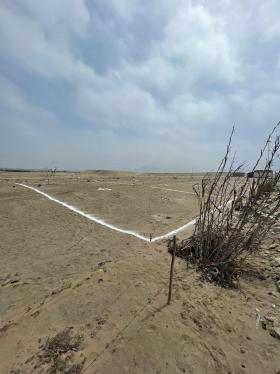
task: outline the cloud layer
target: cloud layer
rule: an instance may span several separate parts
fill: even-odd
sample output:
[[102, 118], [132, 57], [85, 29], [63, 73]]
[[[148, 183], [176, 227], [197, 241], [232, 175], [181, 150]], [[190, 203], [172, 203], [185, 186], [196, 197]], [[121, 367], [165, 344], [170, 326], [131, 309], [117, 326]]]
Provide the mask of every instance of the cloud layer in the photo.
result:
[[184, 1], [180, 0], [168, 1], [113, 0], [101, 1], [51, 0], [47, 2], [32, 0], [1, 0], [0, 5], [0, 146], [1, 167], [40, 167], [55, 166], [72, 169], [100, 168], [174, 170], [202, 170], [214, 168], [222, 154], [231, 126], [236, 125], [235, 147], [241, 160], [254, 158], [264, 137], [279, 119], [280, 77], [280, 5], [278, 0], [258, 1]]

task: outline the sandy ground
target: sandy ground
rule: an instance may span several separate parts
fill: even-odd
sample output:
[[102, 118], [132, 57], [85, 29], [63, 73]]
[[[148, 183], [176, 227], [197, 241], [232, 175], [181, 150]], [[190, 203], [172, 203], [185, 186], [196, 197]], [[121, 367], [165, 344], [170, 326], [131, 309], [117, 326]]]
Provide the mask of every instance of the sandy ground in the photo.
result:
[[[49, 365], [40, 365], [40, 341], [68, 328], [84, 337], [81, 347], [73, 355], [73, 361], [83, 364], [82, 373], [208, 373], [276, 373], [280, 368], [280, 341], [261, 328], [256, 329], [256, 308], [263, 314], [279, 314], [280, 298], [272, 278], [274, 269], [271, 265], [275, 258], [280, 256], [279, 247], [280, 234], [275, 233], [269, 238], [257, 258], [249, 262], [257, 274], [241, 279], [241, 290], [228, 290], [199, 281], [199, 274], [192, 269], [187, 270], [183, 262], [176, 260], [173, 299], [170, 306], [166, 306], [170, 261], [165, 242], [146, 243], [136, 238], [115, 232], [92, 222], [50, 201], [34, 192], [13, 184], [20, 181], [39, 188], [43, 191], [122, 228], [128, 228], [144, 234], [160, 235], [185, 223], [198, 213], [194, 196], [165, 189], [174, 189], [191, 192], [193, 184], [200, 180], [200, 176], [168, 175], [147, 175], [120, 173], [59, 173], [47, 184], [45, 175], [38, 173], [0, 173], [0, 341], [0, 373], [46, 373]], [[277, 244], [274, 249], [267, 250], [272, 241]], [[112, 190], [99, 191], [100, 187]]]
[[137, 179], [133, 177], [124, 177], [120, 179], [115, 177], [100, 178], [98, 175], [67, 176], [62, 174], [54, 178], [49, 185], [44, 179], [36, 178], [23, 179], [29, 185], [35, 187], [40, 186], [40, 190], [60, 200], [79, 208], [86, 213], [95, 215], [107, 222], [123, 229], [128, 229], [136, 231], [147, 236], [158, 236], [170, 231], [174, 228], [179, 227], [194, 218], [197, 214], [197, 204], [192, 188], [193, 181], [188, 178], [188, 183], [184, 184], [178, 177], [144, 177]]

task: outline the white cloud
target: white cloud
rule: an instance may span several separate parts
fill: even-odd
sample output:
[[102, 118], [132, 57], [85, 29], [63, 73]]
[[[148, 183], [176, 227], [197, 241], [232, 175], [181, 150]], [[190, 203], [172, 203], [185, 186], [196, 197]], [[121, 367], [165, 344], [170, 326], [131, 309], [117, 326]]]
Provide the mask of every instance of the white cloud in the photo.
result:
[[158, 49], [163, 52], [163, 56], [171, 59], [180, 61], [185, 66], [185, 74], [194, 74], [197, 79], [213, 74], [215, 80], [220, 79], [224, 81], [233, 82], [240, 79], [238, 53], [228, 38], [226, 33], [225, 26], [218, 18], [211, 14], [206, 8], [201, 5], [195, 5], [189, 4], [177, 12], [176, 16], [169, 22], [166, 28], [166, 38]]
[[152, 95], [132, 84], [124, 82], [120, 85], [116, 84], [107, 89], [97, 91], [89, 88], [79, 90], [78, 103], [80, 111], [89, 122], [95, 123], [98, 127], [117, 129], [126, 129], [132, 131], [137, 131], [158, 134], [164, 132], [168, 127], [168, 113], [163, 109], [159, 108]]
[[[177, 96], [169, 105], [170, 110], [174, 113], [174, 115], [177, 120], [178, 126], [186, 126], [191, 129], [197, 129], [197, 131], [209, 130], [209, 126], [222, 121], [225, 116], [225, 103], [219, 98], [201, 99], [199, 100], [190, 94], [187, 95]], [[206, 127], [207, 124], [208, 130]]]
[[35, 20], [24, 14], [20, 14], [7, 6], [0, 4], [0, 45], [1, 53], [14, 64], [21, 69], [25, 69], [32, 73], [41, 75], [48, 78], [58, 78], [68, 80], [71, 82], [80, 82], [87, 83], [95, 80], [95, 74], [93, 70], [73, 55], [69, 46], [67, 40], [49, 36], [41, 23], [37, 20]]
[[131, 0], [109, 0], [105, 2], [102, 0], [97, 0], [97, 3], [101, 5], [101, 7], [104, 7], [110, 10], [113, 14], [118, 16], [122, 18], [127, 21], [132, 21], [133, 17], [140, 11], [143, 6], [143, 2], [142, 5], [139, 1]]
[[117, 129], [121, 128], [148, 132], [152, 134], [166, 134], [174, 136], [174, 131], [190, 135], [196, 127], [196, 133], [202, 128], [223, 120], [226, 110], [226, 100], [211, 94], [204, 98], [197, 96], [192, 92], [196, 87], [214, 83], [231, 84], [241, 82], [241, 71], [237, 52], [228, 39], [224, 31], [224, 24], [214, 17], [202, 5], [193, 5], [189, 2], [172, 13], [171, 17], [165, 28], [162, 40], [155, 42], [148, 59], [140, 63], [124, 61], [120, 68], [112, 69], [107, 75], [103, 77], [98, 90], [94, 86], [79, 90], [79, 111], [92, 123], [100, 126]]
[[29, 103], [24, 97], [16, 85], [2, 76], [0, 74], [0, 109], [1, 115], [0, 128], [2, 135], [2, 141], [5, 135], [9, 134], [18, 138], [22, 136], [32, 139], [37, 140], [47, 135], [50, 131], [54, 133], [61, 130], [61, 125], [59, 120], [55, 114], [49, 111]]
[[25, 6], [28, 14], [40, 24], [43, 29], [47, 31], [50, 35], [59, 33], [66, 37], [68, 32], [82, 36], [86, 35], [87, 33], [90, 22], [90, 16], [84, 0], [50, 0], [46, 1], [28, 0], [21, 0], [21, 6]]
[[279, 22], [280, 6], [279, 1], [275, 0], [271, 0], [264, 2], [260, 5], [259, 18], [260, 24], [259, 22], [260, 33], [264, 38], [266, 40], [272, 40], [276, 39], [280, 43], [280, 27]]

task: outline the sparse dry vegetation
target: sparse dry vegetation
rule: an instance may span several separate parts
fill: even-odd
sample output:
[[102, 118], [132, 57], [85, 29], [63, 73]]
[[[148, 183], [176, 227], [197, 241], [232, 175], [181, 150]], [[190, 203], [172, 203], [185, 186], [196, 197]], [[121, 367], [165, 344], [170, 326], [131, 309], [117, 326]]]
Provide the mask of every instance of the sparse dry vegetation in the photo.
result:
[[78, 351], [83, 340], [83, 336], [79, 335], [74, 336], [70, 329], [66, 329], [56, 334], [53, 338], [47, 338], [45, 342], [40, 345], [41, 351], [38, 357], [40, 366], [45, 365], [49, 366], [48, 372], [51, 374], [59, 373], [68, 374], [77, 374], [81, 373], [82, 369], [82, 364], [76, 363], [72, 363], [71, 360], [74, 352]]
[[55, 168], [52, 169], [52, 168], [46, 170], [46, 176], [48, 185], [50, 184], [50, 180], [54, 177], [57, 171], [57, 170], [56, 166]]
[[[261, 176], [254, 178], [233, 178], [243, 165], [234, 166], [234, 159], [230, 159], [230, 153], [233, 129], [228, 143], [226, 153], [214, 176], [209, 174], [204, 177], [200, 184], [194, 186], [194, 190], [197, 196], [199, 207], [199, 216], [196, 222], [193, 235], [189, 238], [178, 243], [176, 251], [177, 255], [196, 265], [206, 279], [216, 282], [224, 286], [236, 286], [236, 281], [242, 270], [242, 265], [247, 257], [258, 250], [260, 244], [264, 239], [269, 229], [278, 219], [278, 211], [280, 204], [278, 185], [280, 174], [270, 175], [273, 162], [278, 156], [280, 146], [279, 137], [276, 133], [279, 126], [279, 122], [269, 136], [254, 166], [253, 172], [260, 164], [264, 165]], [[169, 251], [173, 251], [169, 242]], [[273, 144], [272, 149], [269, 144]], [[267, 155], [266, 161], [263, 159]]]

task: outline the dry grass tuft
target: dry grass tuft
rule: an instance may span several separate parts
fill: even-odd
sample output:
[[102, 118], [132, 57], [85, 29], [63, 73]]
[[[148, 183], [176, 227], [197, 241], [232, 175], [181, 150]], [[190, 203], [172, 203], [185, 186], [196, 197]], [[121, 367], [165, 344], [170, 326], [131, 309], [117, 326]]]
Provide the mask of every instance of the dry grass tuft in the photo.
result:
[[58, 373], [69, 374], [78, 374], [82, 372], [82, 364], [75, 364], [71, 363], [72, 357], [74, 352], [78, 351], [83, 340], [83, 337], [80, 335], [73, 336], [70, 329], [66, 329], [56, 334], [53, 338], [47, 338], [45, 342], [40, 346], [41, 352], [38, 356], [41, 365], [45, 365], [49, 366], [48, 372], [52, 374]]

